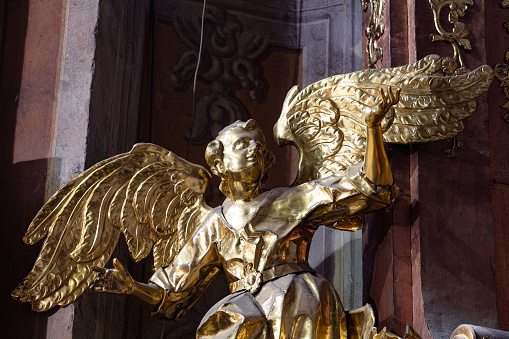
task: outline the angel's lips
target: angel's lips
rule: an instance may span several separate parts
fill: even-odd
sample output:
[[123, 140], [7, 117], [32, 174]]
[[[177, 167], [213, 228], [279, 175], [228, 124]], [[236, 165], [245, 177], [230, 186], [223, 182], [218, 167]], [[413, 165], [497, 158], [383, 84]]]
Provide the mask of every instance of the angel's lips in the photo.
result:
[[252, 161], [256, 161], [257, 157], [257, 155], [255, 154], [251, 154], [253, 155], [249, 155], [245, 158], [248, 160]]
[[263, 155], [261, 151], [251, 151], [246, 157], [246, 159], [250, 161], [259, 162], [263, 160]]

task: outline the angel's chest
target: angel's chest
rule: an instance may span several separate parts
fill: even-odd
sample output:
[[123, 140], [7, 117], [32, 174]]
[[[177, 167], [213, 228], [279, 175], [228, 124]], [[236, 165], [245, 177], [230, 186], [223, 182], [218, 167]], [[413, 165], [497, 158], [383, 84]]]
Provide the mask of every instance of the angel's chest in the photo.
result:
[[220, 242], [219, 247], [222, 257], [228, 262], [236, 261], [246, 263], [254, 263], [260, 260], [260, 258], [266, 256], [267, 250], [273, 247], [272, 245], [280, 238], [270, 230], [272, 229], [263, 223], [258, 223], [256, 216], [259, 209], [253, 208], [247, 208], [244, 205], [242, 209], [231, 208], [222, 210], [221, 217], [229, 229], [226, 235]]
[[254, 258], [260, 250], [260, 243], [263, 242], [263, 232], [257, 232], [253, 226], [253, 220], [254, 214], [248, 212], [254, 212], [247, 209], [242, 210], [231, 208], [227, 210], [223, 210], [222, 218], [229, 231], [220, 243], [220, 248], [223, 255], [226, 259], [232, 259], [237, 258], [246, 261], [253, 261], [249, 258]]
[[229, 227], [234, 230], [240, 232], [248, 224], [252, 222], [258, 211], [258, 206], [252, 203], [250, 204], [244, 203], [246, 204], [236, 204], [228, 205], [222, 208], [221, 209], [221, 215]]

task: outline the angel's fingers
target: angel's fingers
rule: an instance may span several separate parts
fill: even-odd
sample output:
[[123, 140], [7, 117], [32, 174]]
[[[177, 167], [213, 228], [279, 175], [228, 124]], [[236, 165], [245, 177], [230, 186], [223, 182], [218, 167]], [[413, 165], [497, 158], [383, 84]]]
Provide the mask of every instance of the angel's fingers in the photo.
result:
[[391, 104], [394, 104], [395, 102], [395, 97], [393, 92], [392, 87], [389, 87], [388, 92], [389, 100]]
[[382, 99], [382, 103], [385, 103], [386, 102], [386, 98], [385, 91], [382, 89], [379, 90], [379, 91], [381, 99]]
[[91, 270], [99, 273], [104, 273], [102, 274], [106, 273], [107, 269], [103, 267], [96, 266], [94, 265], [95, 266], [90, 266], [90, 268]]
[[122, 272], [126, 270], [125, 269], [117, 258], [114, 258], [113, 260], [113, 264], [117, 270]]
[[400, 98], [401, 88], [398, 88], [396, 91], [395, 97], [396, 103], [399, 102]]

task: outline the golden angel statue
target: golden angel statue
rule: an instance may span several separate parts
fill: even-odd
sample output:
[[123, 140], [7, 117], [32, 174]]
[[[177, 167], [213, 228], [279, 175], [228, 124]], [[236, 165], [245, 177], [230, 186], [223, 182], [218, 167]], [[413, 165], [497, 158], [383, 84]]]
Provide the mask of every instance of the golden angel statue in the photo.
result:
[[[197, 338], [369, 338], [396, 337], [386, 332], [377, 333], [373, 326], [373, 317], [366, 311], [346, 313], [333, 286], [308, 265], [308, 254], [312, 238], [318, 226], [323, 225], [341, 230], [355, 231], [363, 227], [363, 214], [390, 207], [397, 194], [383, 142], [423, 142], [452, 137], [463, 129], [462, 120], [475, 111], [475, 98], [486, 91], [492, 78], [492, 71], [487, 65], [460, 76], [436, 76], [442, 65], [439, 56], [429, 56], [416, 63], [398, 68], [361, 71], [322, 80], [299, 92], [297, 87], [290, 90], [274, 132], [278, 144], [293, 143], [300, 152], [299, 176], [292, 186], [264, 191], [263, 185], [274, 158], [266, 146], [265, 137], [255, 121], [236, 122], [222, 130], [206, 149], [206, 159], [213, 173], [222, 179], [220, 188], [227, 198], [221, 206], [212, 209], [204, 203], [204, 194], [211, 175], [203, 168], [193, 164], [158, 146], [138, 143], [131, 151], [100, 162], [67, 184], [47, 202], [29, 226], [23, 241], [32, 244], [47, 235], [42, 250], [31, 272], [12, 294], [16, 299], [32, 303], [33, 310], [44, 311], [56, 305], [64, 306], [72, 302], [90, 286], [93, 291], [133, 295], [162, 317], [180, 319], [193, 304], [220, 270], [225, 271], [231, 293], [208, 311], [197, 330]], [[133, 260], [141, 260], [153, 250], [155, 271], [148, 283], [136, 282], [115, 258], [113, 270], [104, 268], [121, 234], [125, 235]]]

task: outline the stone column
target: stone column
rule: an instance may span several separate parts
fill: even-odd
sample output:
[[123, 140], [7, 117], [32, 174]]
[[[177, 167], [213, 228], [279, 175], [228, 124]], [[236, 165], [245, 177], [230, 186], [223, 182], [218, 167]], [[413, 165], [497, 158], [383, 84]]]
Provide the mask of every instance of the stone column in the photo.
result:
[[[6, 140], [2, 145], [2, 192], [11, 192], [2, 198], [1, 207], [6, 213], [5, 220], [9, 226], [6, 232], [7, 245], [2, 246], [2, 258], [16, 258], [6, 267], [7, 277], [2, 280], [3, 311], [2, 336], [69, 338], [106, 337], [124, 337], [129, 329], [127, 312], [109, 300], [103, 303], [104, 312], [87, 302], [87, 292], [83, 298], [83, 304], [72, 304], [65, 308], [39, 314], [30, 310], [30, 305], [16, 302], [7, 296], [28, 272], [35, 260], [40, 244], [31, 248], [21, 247], [21, 237], [37, 211], [51, 194], [94, 162], [128, 149], [136, 140], [145, 38], [148, 17], [149, 1], [88, 0], [84, 1], [0, 1], [2, 41], [1, 59], [2, 63], [2, 107], [6, 108], [1, 129]], [[107, 319], [105, 314], [111, 315], [116, 308], [116, 324], [104, 324]]]
[[[28, 5], [28, 15], [21, 80], [19, 91], [12, 155], [12, 162], [5, 163], [9, 168], [38, 163], [33, 169], [45, 173], [30, 184], [44, 187], [45, 200], [63, 184], [81, 172], [84, 168], [88, 122], [88, 111], [95, 45], [94, 33], [97, 20], [98, 1], [71, 2], [53, 1], [46, 2], [30, 1]], [[51, 315], [47, 314], [39, 317], [36, 332], [49, 337], [72, 338], [72, 325], [74, 308], [72, 305]], [[22, 189], [21, 183], [25, 181], [22, 172], [13, 171], [11, 179], [19, 184], [14, 187], [15, 191]], [[26, 215], [22, 205], [17, 205], [11, 212], [17, 211], [18, 216]], [[22, 222], [26, 228], [34, 211], [30, 210]], [[35, 195], [23, 198], [31, 202], [43, 203]], [[21, 240], [22, 232], [16, 236], [17, 242]], [[28, 270], [30, 264], [25, 262], [24, 268]], [[14, 6], [7, 4], [10, 9]]]

